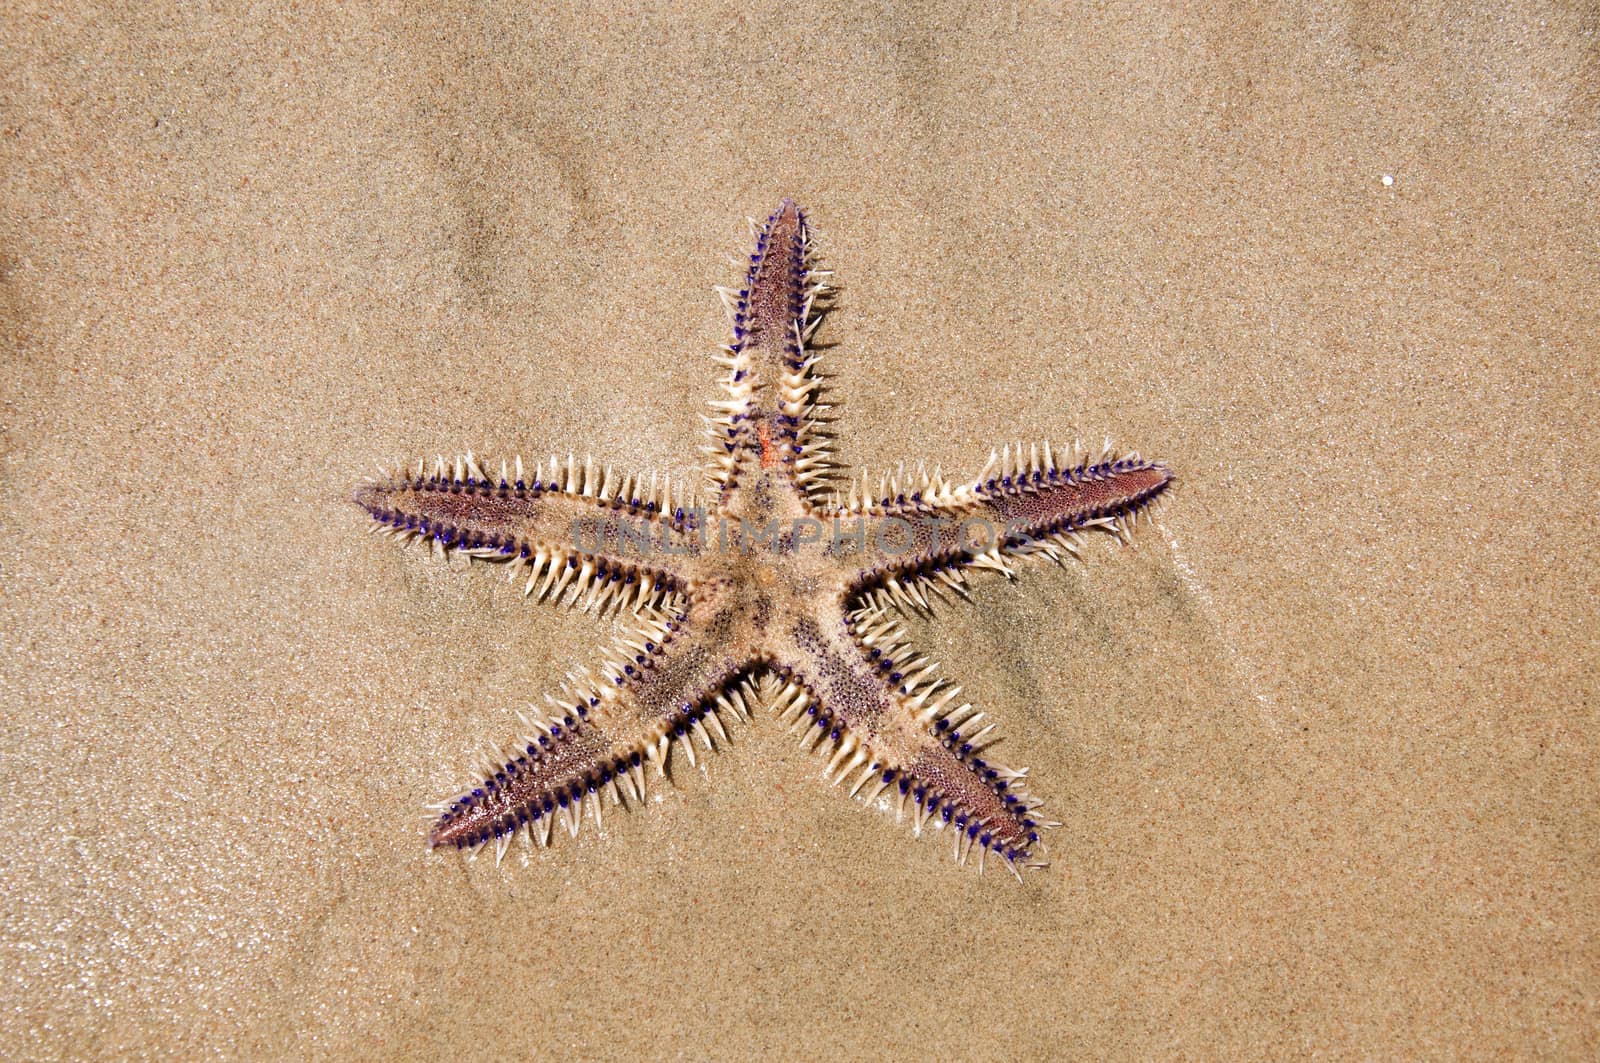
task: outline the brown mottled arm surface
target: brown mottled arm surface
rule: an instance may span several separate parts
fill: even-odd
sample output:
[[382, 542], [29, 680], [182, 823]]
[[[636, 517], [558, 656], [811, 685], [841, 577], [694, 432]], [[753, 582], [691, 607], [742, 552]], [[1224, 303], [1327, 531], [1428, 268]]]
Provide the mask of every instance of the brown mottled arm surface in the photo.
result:
[[745, 660], [731, 638], [728, 614], [711, 601], [700, 601], [684, 612], [646, 624], [634, 635], [623, 640], [595, 678], [569, 685], [551, 700], [550, 716], [530, 722], [530, 731], [482, 766], [477, 784], [444, 806], [429, 839], [433, 846], [473, 847], [497, 838], [502, 852], [511, 835], [526, 825], [530, 836], [546, 843], [553, 823], [560, 819], [573, 834], [586, 805], [599, 818], [602, 792], [609, 792], [615, 803], [643, 800], [646, 763], [663, 772], [671, 741], [697, 737], [709, 748], [713, 735], [726, 738], [718, 710], [745, 715], [741, 695], [729, 689]]
[[497, 475], [485, 474], [469, 456], [448, 467], [441, 458], [434, 468], [361, 485], [354, 498], [385, 531], [406, 539], [432, 540], [447, 549], [508, 563], [513, 577], [525, 574], [524, 593], [557, 599], [570, 592], [573, 603], [583, 596], [586, 604], [661, 605], [687, 586], [687, 557], [697, 549], [692, 532], [696, 516], [688, 500], [679, 501], [658, 482], [618, 476], [589, 464], [552, 462], [529, 473], [519, 463]]
[[1055, 557], [1062, 551], [1075, 554], [1082, 533], [1096, 528], [1126, 536], [1135, 517], [1171, 486], [1172, 474], [1166, 466], [1135, 455], [1069, 459], [1059, 463], [1050, 447], [1018, 447], [995, 457], [975, 482], [957, 485], [926, 476], [907, 483], [888, 481], [870, 497], [856, 496], [829, 516], [839, 521], [837, 561], [856, 570], [852, 587], [866, 595], [881, 589], [901, 605], [926, 605], [921, 587], [936, 580], [959, 589], [963, 569], [985, 566], [1010, 574], [1006, 559], [1040, 552]]
[[744, 281], [739, 288], [720, 288], [734, 332], [721, 360], [728, 374], [722, 382], [729, 399], [713, 404], [717, 414], [711, 419], [710, 476], [719, 497], [727, 498], [740, 484], [768, 470], [796, 489], [805, 490], [832, 466], [831, 450], [814, 417], [821, 379], [815, 374], [816, 356], [806, 345], [821, 316], [814, 303], [827, 291], [825, 271], [815, 269], [808, 225], [801, 209], [786, 198], [758, 231]]
[[864, 794], [869, 803], [887, 791], [895, 796], [899, 813], [910, 807], [918, 833], [930, 821], [953, 832], [958, 858], [978, 846], [981, 855], [992, 849], [1014, 869], [1042, 858], [1040, 827], [1053, 826], [1037, 815], [1038, 801], [1023, 792], [1024, 774], [988, 761], [984, 746], [993, 739], [982, 714], [959, 698], [960, 689], [932, 676], [935, 665], [908, 652], [899, 629], [882, 613], [872, 609], [846, 618], [828, 629], [805, 619], [788, 628], [777, 654], [778, 673], [788, 684], [777, 708], [791, 720], [814, 731], [817, 741], [837, 745], [827, 773], [838, 782], [851, 781], [851, 794]]

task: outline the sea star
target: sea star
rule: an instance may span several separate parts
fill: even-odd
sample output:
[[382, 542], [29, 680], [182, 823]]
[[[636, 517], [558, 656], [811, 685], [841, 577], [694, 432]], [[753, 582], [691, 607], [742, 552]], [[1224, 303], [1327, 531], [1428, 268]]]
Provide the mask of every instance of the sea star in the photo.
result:
[[989, 760], [993, 728], [926, 659], [909, 651], [892, 610], [929, 608], [927, 592], [964, 591], [964, 569], [991, 568], [1011, 576], [1011, 556], [1076, 554], [1081, 532], [1097, 527], [1127, 537], [1134, 517], [1171, 484], [1170, 470], [1136, 455], [1058, 458], [1051, 445], [1003, 448], [974, 480], [950, 483], [937, 472], [837, 488], [811, 336], [822, 317], [828, 271], [816, 269], [808, 221], [787, 198], [758, 230], [743, 286], [719, 290], [732, 318], [733, 336], [719, 353], [726, 397], [711, 404], [708, 497], [703, 505], [659, 480], [616, 474], [589, 461], [551, 459], [528, 473], [519, 458], [490, 476], [471, 455], [369, 481], [354, 496], [384, 531], [450, 552], [506, 563], [527, 593], [599, 610], [629, 610], [634, 625], [597, 673], [571, 672], [548, 717], [528, 720], [528, 733], [484, 762], [472, 788], [440, 806], [429, 844], [477, 850], [493, 839], [499, 858], [518, 829], [543, 846], [557, 817], [575, 835], [586, 808], [599, 824], [604, 794], [617, 805], [643, 801], [646, 761], [664, 776], [674, 740], [693, 763], [696, 738], [708, 749], [727, 738], [719, 712], [748, 720], [751, 704], [765, 704], [802, 732], [802, 744], [833, 751], [825, 774], [871, 804], [887, 791], [901, 816], [910, 803], [917, 832], [930, 825], [951, 831], [958, 860], [995, 853], [1011, 868], [1044, 866], [1040, 801], [1025, 792], [1025, 774]]

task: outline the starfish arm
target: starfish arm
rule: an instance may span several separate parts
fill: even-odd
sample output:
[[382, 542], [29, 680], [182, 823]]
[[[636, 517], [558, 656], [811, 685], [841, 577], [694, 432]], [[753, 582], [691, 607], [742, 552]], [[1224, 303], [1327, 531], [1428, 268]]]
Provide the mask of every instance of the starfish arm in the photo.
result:
[[719, 288], [733, 326], [733, 336], [718, 358], [728, 371], [723, 384], [729, 398], [714, 403], [710, 420], [709, 479], [720, 501], [726, 502], [742, 481], [762, 469], [778, 469], [803, 495], [833, 468], [832, 454], [819, 418], [817, 355], [806, 346], [822, 315], [816, 301], [827, 292], [826, 271], [816, 269], [810, 231], [802, 211], [786, 198], [758, 232], [744, 281], [738, 289]]
[[1129, 539], [1133, 521], [1170, 487], [1174, 478], [1166, 465], [1132, 454], [1116, 456], [1108, 449], [1096, 458], [1081, 456], [1059, 460], [1048, 444], [1008, 447], [994, 455], [975, 481], [960, 485], [947, 482], [936, 473], [902, 481], [899, 477], [885, 479], [876, 490], [852, 487], [849, 498], [829, 512], [835, 521], [834, 543], [859, 549], [839, 554], [839, 563], [854, 570], [849, 583], [854, 593], [878, 594], [905, 606], [928, 606], [922, 588], [944, 585], [961, 591], [964, 569], [986, 567], [1011, 575], [1007, 559], [1036, 553], [1058, 558], [1063, 551], [1076, 556], [1084, 532], [1099, 529]]
[[993, 729], [970, 704], [959, 701], [960, 689], [930, 676], [937, 666], [908, 652], [901, 632], [882, 611], [869, 607], [827, 625], [806, 621], [797, 624], [773, 655], [783, 689], [776, 700], [779, 711], [803, 733], [802, 744], [833, 752], [827, 771], [835, 784], [851, 780], [851, 795], [863, 795], [869, 804], [887, 792], [895, 801], [898, 816], [910, 805], [917, 833], [928, 825], [953, 831], [956, 856], [964, 862], [976, 847], [981, 861], [991, 850], [1013, 869], [1044, 866], [1040, 829], [1054, 826], [1038, 813], [1040, 802], [1025, 792], [1025, 772], [1005, 768], [988, 759]]
[[584, 601], [586, 608], [611, 605], [658, 606], [668, 603], [687, 586], [687, 554], [695, 551], [693, 505], [658, 482], [597, 469], [592, 461], [552, 460], [528, 475], [519, 457], [512, 466], [503, 463], [498, 477], [486, 474], [470, 453], [449, 465], [440, 457], [430, 472], [421, 461], [411, 471], [362, 485], [353, 498], [377, 521], [377, 527], [403, 539], [431, 540], [443, 549], [506, 563], [512, 580], [524, 575], [523, 592], [559, 600], [570, 592], [570, 602]]
[[599, 823], [602, 793], [609, 792], [614, 805], [644, 800], [646, 763], [664, 776], [672, 742], [679, 741], [693, 761], [693, 738], [714, 749], [713, 734], [727, 741], [720, 711], [744, 719], [748, 712], [736, 682], [749, 661], [730, 651], [729, 616], [701, 602], [680, 613], [656, 616], [621, 641], [596, 678], [590, 673], [569, 677], [559, 696], [549, 696], [550, 716], [528, 721], [530, 729], [508, 750], [497, 749], [482, 762], [473, 788], [437, 808], [439, 816], [429, 836], [431, 846], [475, 847], [496, 839], [498, 856], [518, 829], [527, 826], [529, 839], [547, 845], [553, 824], [559, 819], [575, 835], [586, 808]]

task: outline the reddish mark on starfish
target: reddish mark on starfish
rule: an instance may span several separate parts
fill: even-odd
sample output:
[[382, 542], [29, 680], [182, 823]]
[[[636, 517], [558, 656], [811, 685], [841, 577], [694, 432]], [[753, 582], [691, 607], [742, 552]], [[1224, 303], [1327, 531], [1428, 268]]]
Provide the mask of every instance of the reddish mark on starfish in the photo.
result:
[[719, 355], [725, 396], [713, 404], [705, 501], [668, 483], [569, 458], [526, 468], [520, 458], [487, 472], [471, 454], [364, 484], [354, 496], [383, 531], [445, 551], [502, 563], [528, 594], [628, 616], [629, 628], [597, 669], [574, 671], [515, 742], [486, 756], [467, 790], [440, 805], [430, 844], [476, 850], [493, 841], [500, 858], [514, 835], [545, 845], [557, 820], [574, 835], [586, 813], [600, 826], [602, 807], [643, 802], [648, 764], [664, 777], [674, 747], [690, 759], [727, 741], [726, 722], [762, 705], [790, 724], [806, 747], [831, 753], [825, 775], [871, 805], [886, 801], [915, 828], [947, 831], [958, 859], [998, 857], [1012, 871], [1044, 864], [1041, 832], [1051, 826], [1020, 772], [993, 760], [994, 727], [931, 662], [910, 649], [893, 613], [929, 609], [929, 596], [964, 591], [967, 572], [983, 567], [1011, 575], [1015, 557], [1077, 555], [1084, 534], [1098, 529], [1130, 537], [1133, 520], [1171, 485], [1169, 469], [1135, 455], [1059, 453], [1050, 445], [1004, 447], [975, 478], [954, 483], [933, 472], [839, 485], [818, 399], [817, 355], [806, 346], [820, 321], [828, 273], [816, 267], [807, 219], [786, 199], [757, 231], [746, 277], [738, 289], [720, 289], [734, 333]]
[[776, 465], [779, 460], [771, 439], [771, 428], [769, 423], [763, 421], [759, 426], [758, 433], [760, 452], [759, 465], [764, 469], [769, 469]]

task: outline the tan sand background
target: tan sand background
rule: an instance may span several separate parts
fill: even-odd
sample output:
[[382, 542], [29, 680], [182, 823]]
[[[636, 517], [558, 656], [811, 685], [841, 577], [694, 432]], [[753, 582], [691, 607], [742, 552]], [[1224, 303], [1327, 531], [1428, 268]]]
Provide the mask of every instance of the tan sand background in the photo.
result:
[[[4, 464], [0, 469], [0, 697], [4, 704], [0, 1040], [12, 1057], [494, 1058], [548, 1056], [983, 1058], [1592, 1057], [1600, 1048], [1596, 762], [1600, 16], [1586, 4], [1037, 6], [1006, 14], [952, 2], [930, 5], [466, 5], [265, 7], [246, 16], [6, 5], [0, 73]], [[369, 536], [347, 492], [379, 460], [425, 452], [590, 449], [619, 465], [691, 475], [724, 319], [708, 286], [733, 280], [745, 222], [787, 193], [811, 209], [844, 295], [827, 326], [845, 459], [874, 466], [922, 458], [967, 476], [1005, 439], [1105, 437], [1172, 462], [1182, 487], [1131, 551], [1097, 541], [1084, 565], [981, 580], [974, 599], [916, 627], [921, 643], [993, 713], [1060, 819], [1052, 868], [1023, 884], [954, 867], [946, 848], [832, 793], [769, 719], [662, 793], [655, 808], [502, 867], [427, 852], [421, 805], [449, 794], [478, 750], [608, 636], [610, 623], [525, 604], [487, 574], [455, 572]]]

